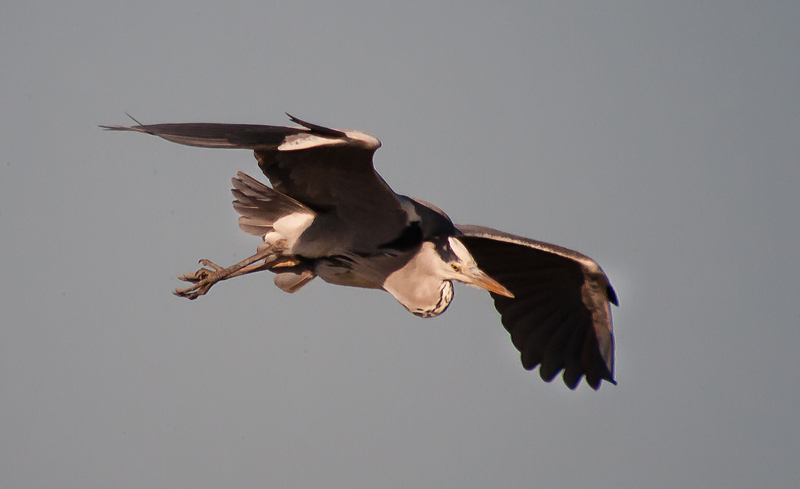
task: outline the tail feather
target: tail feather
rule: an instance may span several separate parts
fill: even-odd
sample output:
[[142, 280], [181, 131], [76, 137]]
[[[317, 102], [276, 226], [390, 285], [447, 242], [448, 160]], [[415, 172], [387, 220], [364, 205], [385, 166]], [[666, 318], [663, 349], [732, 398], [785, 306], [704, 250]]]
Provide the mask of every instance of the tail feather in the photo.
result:
[[315, 215], [314, 211], [288, 196], [272, 189], [242, 172], [238, 172], [236, 177], [231, 180], [234, 187], [231, 191], [234, 197], [233, 207], [241, 216], [239, 220], [239, 225], [242, 230], [252, 235], [263, 236], [272, 231], [274, 222], [286, 215], [300, 212]]

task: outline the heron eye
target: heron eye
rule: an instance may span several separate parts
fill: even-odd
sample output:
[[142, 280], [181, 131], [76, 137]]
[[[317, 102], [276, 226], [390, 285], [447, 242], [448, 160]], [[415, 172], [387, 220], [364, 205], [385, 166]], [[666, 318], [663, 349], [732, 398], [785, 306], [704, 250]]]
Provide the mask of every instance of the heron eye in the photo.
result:
[[458, 264], [451, 264], [452, 269], [456, 272], [460, 272], [461, 268]]

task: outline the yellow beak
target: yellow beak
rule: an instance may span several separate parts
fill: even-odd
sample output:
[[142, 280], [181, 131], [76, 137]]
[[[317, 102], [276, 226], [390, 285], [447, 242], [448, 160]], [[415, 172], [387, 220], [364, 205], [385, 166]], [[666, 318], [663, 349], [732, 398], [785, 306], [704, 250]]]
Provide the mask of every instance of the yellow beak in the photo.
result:
[[514, 294], [501, 284], [476, 267], [472, 267], [465, 275], [466, 280], [465, 283], [469, 284], [496, 294], [502, 295], [510, 298], [514, 298]]

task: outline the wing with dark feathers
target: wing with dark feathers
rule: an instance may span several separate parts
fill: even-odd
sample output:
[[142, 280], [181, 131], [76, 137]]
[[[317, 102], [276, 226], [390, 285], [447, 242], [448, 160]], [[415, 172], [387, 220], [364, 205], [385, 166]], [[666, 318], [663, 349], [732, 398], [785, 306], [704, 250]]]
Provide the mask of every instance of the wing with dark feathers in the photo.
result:
[[281, 144], [285, 138], [295, 134], [309, 132], [307, 129], [275, 126], [243, 124], [187, 123], [170, 123], [146, 125], [140, 124], [133, 126], [100, 126], [101, 128], [112, 131], [131, 131], [144, 133], [156, 136], [175, 143], [191, 146], [206, 148], [241, 149], [251, 149], [255, 150], [273, 147]]
[[563, 380], [570, 389], [575, 389], [584, 375], [589, 385], [596, 390], [603, 379], [613, 383], [614, 344], [610, 303], [617, 305], [616, 295], [605, 274], [596, 262], [582, 254], [554, 245], [517, 236], [481, 226], [462, 225], [457, 227], [463, 236], [458, 237], [475, 259], [479, 268], [513, 292], [514, 299], [491, 293], [496, 307], [515, 347], [520, 351], [523, 367], [530, 370], [540, 364], [540, 377], [549, 382], [563, 369]]
[[380, 141], [370, 135], [357, 131], [343, 131], [312, 124], [290, 116], [292, 121], [302, 126], [295, 128], [263, 125], [196, 123], [123, 126], [100, 126], [105, 129], [115, 131], [134, 131], [153, 135], [179, 144], [207, 148], [237, 148], [254, 150], [259, 165], [275, 190], [288, 196], [319, 213], [333, 213], [339, 222], [352, 227], [352, 239], [355, 248], [369, 249], [397, 238], [408, 223], [408, 215], [403, 209], [397, 196], [374, 169], [372, 159], [374, 153], [380, 146]]

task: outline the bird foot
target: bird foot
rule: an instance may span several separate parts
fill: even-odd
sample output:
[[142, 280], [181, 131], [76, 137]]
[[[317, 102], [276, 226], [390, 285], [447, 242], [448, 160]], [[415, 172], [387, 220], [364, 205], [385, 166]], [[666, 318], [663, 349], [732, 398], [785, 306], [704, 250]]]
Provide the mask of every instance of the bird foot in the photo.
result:
[[[219, 281], [228, 277], [225, 274], [225, 269], [206, 259], [201, 259], [199, 262], [203, 267], [196, 271], [188, 274], [181, 275], [177, 278], [184, 281], [194, 283], [189, 287], [175, 290], [174, 294], [180, 297], [184, 297], [193, 300], [202, 295], [205, 295], [212, 286]], [[212, 267], [210, 269], [204, 267]]]
[[266, 247], [254, 255], [228, 268], [224, 268], [204, 258], [198, 262], [204, 266], [194, 272], [179, 276], [179, 279], [193, 284], [192, 286], [174, 290], [175, 295], [193, 300], [207, 293], [212, 286], [218, 282], [235, 277], [251, 273], [275, 268], [296, 266], [300, 263], [296, 258], [281, 255], [282, 248]]

